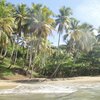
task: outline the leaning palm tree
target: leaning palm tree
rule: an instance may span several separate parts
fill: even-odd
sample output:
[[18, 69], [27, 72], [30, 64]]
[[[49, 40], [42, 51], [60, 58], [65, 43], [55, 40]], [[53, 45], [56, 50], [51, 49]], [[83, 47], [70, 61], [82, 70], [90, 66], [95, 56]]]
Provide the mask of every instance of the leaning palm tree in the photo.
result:
[[59, 10], [60, 14], [56, 16], [57, 20], [56, 18], [56, 26], [58, 27], [57, 31], [58, 30], [59, 37], [58, 38], [58, 49], [59, 47], [61, 35], [63, 32], [63, 31], [67, 32], [69, 27], [70, 22], [70, 18], [69, 18], [71, 14], [72, 16], [72, 12], [71, 8], [67, 8], [64, 6]]

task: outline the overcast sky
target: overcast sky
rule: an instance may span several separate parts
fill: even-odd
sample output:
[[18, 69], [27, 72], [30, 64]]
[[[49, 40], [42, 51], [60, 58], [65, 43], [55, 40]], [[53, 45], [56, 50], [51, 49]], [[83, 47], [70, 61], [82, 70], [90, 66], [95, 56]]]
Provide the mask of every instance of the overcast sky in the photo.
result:
[[[75, 17], [82, 22], [86, 22], [90, 24], [94, 25], [94, 27], [96, 27], [100, 26], [100, 0], [8, 0], [6, 1], [13, 3], [13, 4], [17, 4], [24, 3], [28, 5], [26, 6], [31, 6], [31, 3], [40, 3], [47, 6], [52, 10], [53, 10], [54, 13], [58, 13], [59, 8], [61, 8], [64, 4], [67, 8], [68, 7], [72, 8], [74, 17]], [[57, 39], [56, 40], [54, 36], [53, 38], [51, 37], [48, 38], [56, 45], [57, 43]], [[57, 38], [57, 34], [56, 37]], [[62, 40], [61, 41], [62, 43]]]

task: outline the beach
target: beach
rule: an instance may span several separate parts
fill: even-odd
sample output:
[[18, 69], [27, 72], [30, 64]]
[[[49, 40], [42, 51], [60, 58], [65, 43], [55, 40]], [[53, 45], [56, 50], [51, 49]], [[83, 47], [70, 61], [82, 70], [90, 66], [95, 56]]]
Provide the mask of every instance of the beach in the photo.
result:
[[90, 77], [91, 76], [87, 77], [89, 76], [85, 77], [79, 77], [65, 78], [56, 78], [52, 79], [40, 78], [35, 78], [31, 79], [25, 78], [27, 79], [23, 79], [17, 80], [19, 79], [13, 80], [0, 80], [0, 87], [12, 87], [25, 84], [66, 84], [70, 83], [75, 84], [85, 84], [96, 83], [100, 83], [100, 76]]

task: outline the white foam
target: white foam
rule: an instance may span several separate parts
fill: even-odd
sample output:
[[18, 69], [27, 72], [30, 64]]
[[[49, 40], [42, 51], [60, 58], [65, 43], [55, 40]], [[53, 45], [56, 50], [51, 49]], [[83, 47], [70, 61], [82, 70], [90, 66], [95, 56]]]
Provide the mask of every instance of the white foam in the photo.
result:
[[12, 89], [0, 90], [0, 94], [18, 94], [31, 93], [72, 93], [76, 91], [77, 91], [77, 89], [70, 87], [63, 86], [59, 85], [58, 86], [52, 85], [42, 85], [35, 87], [37, 86], [34, 86], [30, 85], [32, 86], [25, 85], [27, 86], [23, 85], [25, 86], [17, 86], [17, 87]]
[[30, 84], [32, 85], [28, 84], [24, 85], [26, 84], [22, 85], [20, 85], [12, 89], [8, 89], [0, 90], [0, 94], [19, 94], [34, 93], [72, 93], [78, 91], [79, 89], [83, 89], [87, 88], [96, 89], [94, 88], [100, 89], [100, 84], [76, 84], [78, 85], [72, 84], [65, 84], [67, 85], [60, 84], [54, 85], [56, 84], [32, 84], [34, 85]]

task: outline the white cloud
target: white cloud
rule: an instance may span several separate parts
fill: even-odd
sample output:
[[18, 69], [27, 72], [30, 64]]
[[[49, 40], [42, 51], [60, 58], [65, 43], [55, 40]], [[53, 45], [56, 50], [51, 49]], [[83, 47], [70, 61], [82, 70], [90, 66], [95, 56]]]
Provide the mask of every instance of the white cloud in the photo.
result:
[[77, 18], [84, 22], [88, 22], [88, 23], [92, 24], [97, 27], [100, 26], [100, 0], [84, 0], [84, 2], [83, 2], [74, 9], [75, 15]]

